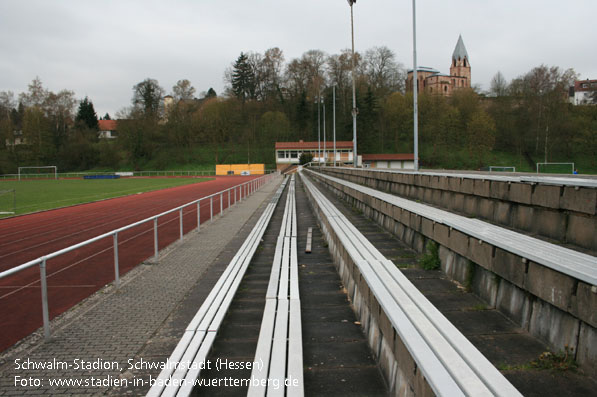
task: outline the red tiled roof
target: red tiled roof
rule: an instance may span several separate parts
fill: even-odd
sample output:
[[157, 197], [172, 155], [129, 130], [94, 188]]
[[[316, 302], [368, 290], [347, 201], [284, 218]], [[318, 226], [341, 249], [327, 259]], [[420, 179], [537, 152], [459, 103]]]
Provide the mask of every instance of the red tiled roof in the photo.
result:
[[[588, 80], [583, 80], [575, 81], [575, 85], [574, 90], [575, 92], [588, 91], [597, 91], [597, 80], [590, 80], [586, 79]], [[583, 85], [587, 85], [584, 88]]]
[[[313, 149], [317, 150], [320, 144], [321, 150], [324, 146], [324, 142], [319, 143], [318, 141], [310, 142], [276, 142], [275, 147], [276, 150], [282, 150], [286, 149], [295, 150], [306, 150]], [[336, 141], [336, 149], [353, 149], [353, 141]], [[325, 143], [326, 149], [333, 149], [334, 144], [333, 141], [326, 141]]]
[[117, 121], [115, 120], [98, 120], [98, 124], [100, 132], [101, 131], [113, 131], [117, 130]]
[[362, 154], [362, 161], [380, 161], [401, 160], [414, 160], [414, 154], [410, 153], [404, 153], [400, 154]]

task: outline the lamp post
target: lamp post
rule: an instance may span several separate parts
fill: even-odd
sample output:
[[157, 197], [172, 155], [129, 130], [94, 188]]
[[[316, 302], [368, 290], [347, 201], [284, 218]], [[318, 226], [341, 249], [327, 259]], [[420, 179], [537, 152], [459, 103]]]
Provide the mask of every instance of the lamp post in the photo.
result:
[[418, 82], [417, 69], [416, 46], [416, 13], [415, 0], [412, 1], [413, 19], [413, 107], [414, 111], [413, 116], [414, 140], [414, 170], [418, 171], [419, 167], [418, 152], [418, 102], [417, 98], [418, 94]]
[[320, 96], [318, 92], [317, 104], [318, 108], [318, 160], [317, 160], [319, 165], [320, 164], [321, 154], [321, 131], [320, 112]]
[[335, 90], [336, 84], [334, 84], [332, 88], [333, 88], [333, 131], [334, 151], [334, 167], [336, 167], [337, 154], [336, 153], [336, 121], [335, 106], [336, 102], [335, 95]]
[[323, 159], [324, 167], [326, 164], [326, 153], [327, 155], [326, 146], [326, 120], [325, 101], [325, 96], [323, 96], [322, 109], [323, 107]]
[[358, 111], [356, 105], [356, 97], [355, 74], [355, 64], [354, 41], [354, 35], [353, 12], [353, 4], [356, 3], [356, 0], [347, 0], [351, 10], [351, 28], [352, 50], [352, 55], [351, 59], [352, 67], [352, 81], [353, 107], [352, 111], [353, 125], [353, 165], [355, 169], [357, 166], [357, 128], [356, 119]]

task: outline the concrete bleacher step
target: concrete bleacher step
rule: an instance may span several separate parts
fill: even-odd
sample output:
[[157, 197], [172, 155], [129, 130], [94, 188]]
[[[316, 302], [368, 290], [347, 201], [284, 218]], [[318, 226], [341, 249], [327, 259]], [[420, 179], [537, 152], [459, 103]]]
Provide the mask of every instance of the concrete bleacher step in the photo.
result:
[[375, 247], [398, 266], [404, 274], [425, 296], [439, 310], [498, 368], [503, 368], [502, 372], [523, 395], [533, 394], [540, 395], [590, 395], [597, 385], [588, 375], [578, 371], [542, 371], [523, 368], [550, 349], [543, 343], [529, 334], [473, 293], [465, 291], [461, 285], [447, 279], [443, 272], [423, 270], [417, 267], [418, 254], [395, 237], [359, 212], [354, 210], [346, 203], [318, 184], [323, 193]]
[[349, 283], [348, 290], [372, 347], [382, 364], [383, 373], [393, 392], [403, 394], [410, 390], [414, 393], [432, 393], [442, 395], [519, 395], [519, 393], [489, 362], [404, 276], [391, 261], [387, 260], [305, 176], [304, 182], [308, 189], [311, 202], [325, 232], [330, 248], [338, 262], [338, 270], [345, 283]]

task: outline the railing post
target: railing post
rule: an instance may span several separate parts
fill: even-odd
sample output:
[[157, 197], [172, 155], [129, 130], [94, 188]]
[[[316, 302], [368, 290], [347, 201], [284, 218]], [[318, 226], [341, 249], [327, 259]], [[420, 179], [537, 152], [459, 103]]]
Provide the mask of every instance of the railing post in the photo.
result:
[[220, 218], [223, 214], [223, 193], [220, 193]]
[[228, 203], [228, 210], [230, 207], [230, 202], [231, 196], [230, 187], [228, 190], [228, 200], [227, 205]]
[[154, 218], [154, 258], [156, 262], [158, 259], [158, 217]]
[[210, 199], [210, 222], [213, 222], [213, 196], [211, 196]]
[[179, 212], [180, 212], [180, 239], [182, 242], [183, 238], [183, 208], [181, 208]]
[[118, 247], [118, 233], [113, 234], [114, 248], [114, 259], [115, 279], [115, 284], [118, 289], [120, 287], [119, 268]]
[[44, 332], [44, 336], [45, 340], [49, 340], [50, 336], [49, 312], [48, 307], [48, 293], [47, 289], [46, 268], [46, 260], [44, 259], [40, 264], [40, 279], [41, 283], [42, 305], [42, 311]]
[[234, 201], [235, 199], [234, 203], [236, 206], [237, 202], [237, 189], [238, 191], [237, 187], [234, 187]]
[[199, 233], [200, 229], [201, 218], [200, 213], [200, 204], [201, 202], [200, 199], [197, 203], [197, 224], [198, 222], [197, 230]]

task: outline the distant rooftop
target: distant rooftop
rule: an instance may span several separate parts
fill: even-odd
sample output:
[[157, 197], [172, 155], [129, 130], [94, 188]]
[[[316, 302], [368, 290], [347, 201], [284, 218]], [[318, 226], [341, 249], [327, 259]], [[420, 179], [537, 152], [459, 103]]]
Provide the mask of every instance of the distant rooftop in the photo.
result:
[[[275, 142], [275, 150], [317, 150], [319, 146], [323, 150], [325, 144], [327, 150], [333, 149], [333, 141], [320, 142], [316, 141], [306, 142], [302, 141], [296, 142]], [[353, 141], [336, 141], [336, 149], [353, 149]]]
[[592, 80], [586, 79], [588, 80], [579, 80], [575, 81], [574, 90], [575, 92], [588, 91], [597, 91], [597, 80]]
[[117, 128], [117, 121], [115, 120], [98, 120], [98, 126], [100, 131], [115, 131]]
[[363, 161], [381, 161], [402, 160], [414, 160], [414, 154], [410, 153], [401, 153], [397, 154], [362, 154]]
[[[422, 66], [418, 66], [417, 68], [417, 72], [428, 72], [433, 73], [435, 74], [440, 73], [439, 70], [434, 69], [434, 68]], [[413, 69], [409, 69], [408, 71], [407, 69], [407, 73], [412, 73], [413, 71]]]

